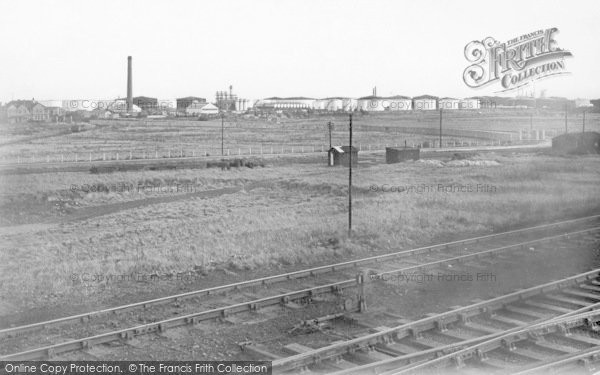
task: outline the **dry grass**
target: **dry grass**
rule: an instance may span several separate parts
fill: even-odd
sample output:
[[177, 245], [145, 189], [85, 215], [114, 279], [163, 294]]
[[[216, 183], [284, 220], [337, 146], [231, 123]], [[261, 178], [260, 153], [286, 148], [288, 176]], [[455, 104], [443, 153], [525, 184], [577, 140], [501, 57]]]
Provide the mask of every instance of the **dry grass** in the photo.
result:
[[[173, 155], [199, 155], [207, 152], [212, 155], [220, 154], [221, 138], [221, 120], [201, 121], [150, 121], [107, 121], [91, 130], [89, 125], [86, 131], [53, 137], [44, 137], [10, 144], [0, 147], [0, 157], [13, 161], [19, 154], [21, 158], [43, 160], [48, 154], [55, 155], [63, 154], [65, 158], [72, 160], [77, 152], [79, 160], [88, 159], [91, 152], [93, 159], [114, 158], [119, 151], [121, 158], [129, 157], [129, 151], [136, 158]], [[293, 146], [298, 153], [303, 145], [306, 151], [314, 147], [318, 150], [328, 146], [328, 133], [326, 123], [331, 120], [336, 124], [333, 134], [333, 144], [343, 144], [347, 142], [347, 115], [333, 116], [319, 116], [299, 119], [281, 118], [276, 120], [232, 118], [225, 122], [225, 148], [236, 154], [240, 148], [248, 152], [251, 147], [254, 153], [260, 153], [260, 147], [265, 152], [281, 152], [281, 146], [287, 147], [286, 152], [290, 152]], [[439, 115], [436, 111], [426, 112], [384, 113], [364, 115], [356, 114], [354, 118], [354, 143], [364, 145], [407, 144], [437, 141], [437, 133], [439, 126]], [[445, 141], [475, 140], [461, 135], [460, 131], [475, 130], [512, 133], [516, 141], [518, 129], [530, 129], [530, 112], [496, 110], [483, 112], [449, 112], [444, 115]], [[531, 126], [535, 129], [563, 131], [564, 127], [564, 115], [560, 113], [541, 113], [535, 115]], [[600, 115], [588, 114], [586, 128], [590, 130], [600, 130]], [[579, 131], [581, 127], [581, 115], [572, 114], [569, 118], [570, 131]], [[29, 125], [29, 128], [37, 126], [41, 135], [56, 130], [50, 130], [56, 125]], [[416, 134], [415, 129], [423, 129], [424, 134]], [[488, 139], [496, 140], [495, 135], [490, 134]], [[57, 156], [52, 160], [56, 161], [61, 159]]]
[[[205, 170], [134, 172], [99, 177], [73, 173], [56, 176], [19, 177], [52, 189], [61, 189], [60, 184], [80, 183], [84, 180], [137, 180], [141, 178], [175, 178], [203, 181], [212, 186], [229, 186], [249, 181], [279, 179], [266, 187], [208, 199], [193, 198], [166, 204], [157, 204], [54, 227], [2, 236], [0, 251], [0, 299], [17, 305], [22, 299], [35, 306], [45, 297], [61, 300], [76, 294], [103, 293], [96, 283], [73, 284], [70, 274], [107, 275], [167, 273], [202, 269], [207, 272], [218, 268], [233, 271], [262, 267], [275, 272], [282, 265], [317, 263], [321, 261], [339, 261], [342, 257], [362, 256], [416, 246], [464, 233], [487, 233], [521, 223], [532, 223], [600, 209], [600, 176], [597, 157], [562, 158], [539, 155], [493, 156], [486, 155], [472, 160], [495, 161], [499, 164], [481, 162], [466, 166], [455, 163], [434, 163], [416, 162], [390, 165], [380, 164], [358, 168], [354, 175], [354, 238], [346, 239], [347, 201], [347, 173], [344, 169], [308, 164], [226, 171]], [[444, 185], [471, 185], [484, 184], [495, 187], [495, 192], [447, 193], [434, 190], [423, 194], [402, 192], [373, 193], [370, 186], [388, 186]]]

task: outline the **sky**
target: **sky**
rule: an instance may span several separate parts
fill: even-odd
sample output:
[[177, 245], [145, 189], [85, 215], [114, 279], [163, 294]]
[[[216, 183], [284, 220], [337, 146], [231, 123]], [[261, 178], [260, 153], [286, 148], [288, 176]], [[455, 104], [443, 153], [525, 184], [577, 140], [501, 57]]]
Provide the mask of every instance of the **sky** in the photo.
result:
[[315, 97], [344, 96], [357, 97], [370, 95], [375, 85], [380, 96], [430, 94], [438, 96], [465, 97], [477, 95], [492, 95], [501, 89], [499, 85], [476, 89], [465, 86], [462, 73], [469, 64], [464, 55], [465, 44], [491, 36], [503, 42], [535, 30], [556, 27], [560, 30], [555, 39], [559, 46], [572, 52], [573, 57], [565, 60], [566, 68], [571, 74], [538, 81], [534, 88], [537, 96], [544, 90], [547, 96], [600, 98], [600, 44], [595, 40], [600, 34], [600, 0], [495, 1], [398, 1], [376, 0], [362, 1], [264, 0], [242, 1], [64, 1], [0, 0], [0, 33], [2, 37], [0, 57], [0, 102], [14, 99], [58, 100], [75, 99], [109, 99], [126, 96], [127, 55], [133, 56], [133, 94], [163, 99], [196, 95], [213, 101], [217, 90], [227, 90], [230, 84], [240, 97], [255, 99], [273, 96], [300, 96]]

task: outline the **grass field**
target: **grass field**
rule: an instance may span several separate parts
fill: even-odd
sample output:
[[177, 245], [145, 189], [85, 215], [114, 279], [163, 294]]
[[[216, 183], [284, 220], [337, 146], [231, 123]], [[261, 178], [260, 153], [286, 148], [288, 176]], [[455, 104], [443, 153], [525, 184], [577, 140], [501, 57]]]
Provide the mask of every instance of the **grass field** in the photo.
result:
[[[0, 235], [0, 303], [6, 308], [0, 314], [14, 312], [20, 307], [62, 303], [84, 303], [92, 295], [108, 302], [123, 290], [140, 284], [130, 280], [114, 283], [93, 281], [94, 275], [163, 275], [189, 271], [210, 274], [217, 271], [239, 274], [258, 269], [268, 273], [276, 273], [281, 267], [332, 261], [402, 249], [452, 238], [503, 230], [514, 226], [600, 211], [600, 170], [597, 156], [563, 157], [541, 154], [467, 154], [465, 160], [436, 159], [386, 165], [380, 155], [364, 160], [354, 173], [354, 237], [347, 238], [347, 170], [327, 167], [324, 160], [316, 159], [283, 165], [225, 170], [212, 169], [120, 172], [106, 175], [91, 175], [87, 173], [51, 173], [2, 176], [2, 211], [9, 217], [18, 217], [19, 226], [1, 228]], [[72, 192], [69, 185], [123, 183], [136, 185], [141, 181], [161, 185], [188, 184], [200, 192], [215, 191], [211, 196], [188, 195], [184, 192], [112, 191], [108, 193]], [[75, 220], [74, 215], [80, 210], [99, 210], [110, 208], [84, 220]], [[408, 189], [402, 192], [383, 191], [397, 187]], [[160, 196], [169, 197], [169, 201], [150, 201]], [[150, 282], [142, 287], [150, 289], [158, 287]], [[126, 202], [148, 203], [129, 207]], [[242, 189], [234, 191], [219, 190], [233, 187]]]
[[[41, 125], [4, 125], [0, 142], [0, 160], [13, 161], [26, 159], [45, 160], [48, 155], [52, 155], [54, 161], [60, 161], [60, 154], [71, 161], [77, 152], [79, 160], [89, 159], [91, 153], [92, 159], [114, 158], [119, 151], [121, 159], [129, 157], [130, 152], [134, 158], [175, 155], [218, 155], [221, 151], [221, 120], [202, 121], [182, 120], [111, 120], [97, 122], [93, 125], [86, 125], [78, 132], [65, 132], [69, 127], [51, 124]], [[290, 118], [286, 117], [267, 119], [232, 117], [226, 119], [224, 125], [224, 148], [232, 154], [247, 153], [252, 149], [253, 154], [276, 152], [296, 152], [326, 149], [329, 143], [327, 121], [335, 122], [331, 143], [338, 145], [347, 143], [347, 114], [314, 116], [309, 118]], [[545, 130], [549, 135], [564, 131], [564, 113], [532, 113], [525, 111], [494, 110], [485, 112], [445, 112], [443, 116], [444, 142], [464, 141], [481, 142], [501, 140], [517, 142], [519, 130]], [[439, 132], [439, 112], [425, 112], [355, 114], [354, 119], [354, 143], [363, 147], [402, 144], [406, 141], [408, 145], [437, 141]], [[582, 124], [581, 114], [572, 113], [567, 122], [571, 132], [581, 130]], [[586, 129], [591, 130], [600, 130], [600, 114], [587, 114]]]

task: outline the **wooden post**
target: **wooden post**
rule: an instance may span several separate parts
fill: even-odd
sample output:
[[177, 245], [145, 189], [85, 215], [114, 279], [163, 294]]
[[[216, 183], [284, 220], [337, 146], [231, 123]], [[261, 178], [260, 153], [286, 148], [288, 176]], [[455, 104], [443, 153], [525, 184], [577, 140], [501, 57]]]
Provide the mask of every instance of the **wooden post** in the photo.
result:
[[442, 108], [440, 108], [439, 121], [439, 133], [440, 149], [442, 146], [442, 112]]
[[224, 113], [222, 113], [221, 116], [221, 126], [222, 124], [221, 131], [221, 154], [223, 157], [224, 153]]
[[352, 113], [349, 116], [349, 185], [348, 196], [349, 200], [348, 223], [348, 237], [351, 237], [352, 231]]
[[565, 133], [568, 133], [568, 104], [565, 104]]

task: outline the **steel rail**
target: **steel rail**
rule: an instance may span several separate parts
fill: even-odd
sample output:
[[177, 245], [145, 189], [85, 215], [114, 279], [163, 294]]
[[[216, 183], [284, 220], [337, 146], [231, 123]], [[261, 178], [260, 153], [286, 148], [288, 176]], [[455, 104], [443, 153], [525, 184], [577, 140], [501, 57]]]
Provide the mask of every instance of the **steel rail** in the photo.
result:
[[[0, 337], [18, 334], [30, 331], [79, 321], [84, 323], [97, 317], [138, 309], [145, 309], [152, 306], [170, 303], [190, 298], [212, 295], [234, 290], [284, 281], [294, 279], [302, 278], [353, 268], [360, 266], [400, 257], [412, 256], [437, 250], [445, 250], [453, 246], [474, 243], [495, 238], [571, 224], [600, 218], [599, 214], [585, 217], [498, 233], [459, 240], [385, 254], [348, 261], [270, 276], [234, 283], [143, 301], [74, 315], [0, 330]], [[545, 240], [543, 238], [509, 246], [520, 246]]]
[[281, 372], [300, 367], [304, 367], [325, 359], [338, 357], [344, 354], [380, 343], [384, 344], [396, 338], [401, 338], [435, 328], [437, 323], [447, 324], [457, 322], [479, 314], [483, 311], [488, 311], [496, 308], [500, 308], [508, 303], [532, 296], [566, 287], [570, 284], [576, 285], [599, 275], [600, 268], [584, 273], [511, 293], [495, 298], [428, 317], [412, 322], [357, 338], [327, 346], [273, 361], [273, 371]]
[[[345, 375], [357, 373], [364, 374], [368, 371], [381, 375], [387, 375], [389, 372], [382, 372], [382, 368], [393, 366], [399, 362], [410, 361], [425, 356], [434, 356], [437, 358], [442, 357], [437, 353], [442, 353], [442, 355], [476, 345], [484, 341], [496, 338], [503, 335], [515, 332], [528, 328], [534, 328], [541, 325], [551, 323], [566, 318], [600, 308], [600, 302], [547, 319], [543, 318], [538, 319], [533, 322], [504, 331], [481, 336], [455, 343], [436, 347], [418, 352], [404, 355], [358, 366], [331, 373], [329, 375]], [[419, 362], [412, 365], [415, 366], [422, 362]]]
[[[178, 317], [92, 336], [69, 341], [0, 357], [0, 360], [31, 360], [47, 358], [61, 353], [88, 348], [95, 345], [122, 339], [128, 339], [143, 334], [164, 331], [169, 328], [196, 323], [200, 321], [222, 317], [232, 314], [256, 310], [261, 307], [272, 306], [292, 300], [328, 293], [337, 293], [345, 288], [357, 286], [359, 282], [357, 278], [316, 286], [301, 290], [277, 295], [209, 310], [193, 313]], [[446, 259], [421, 265], [406, 267], [394, 271], [401, 272], [416, 268], [422, 268], [455, 261], [467, 257], [478, 257], [483, 253], [497, 252], [531, 243], [531, 241], [510, 245], [473, 254]], [[600, 229], [597, 227], [550, 237], [545, 237], [540, 240], [549, 240], [592, 231]]]
[[[586, 319], [592, 317], [596, 318], [600, 317], [600, 313], [597, 309], [592, 311], [572, 313], [567, 316], [562, 316], [536, 323], [530, 326], [521, 327], [497, 334], [492, 338], [468, 347], [440, 357], [421, 363], [409, 366], [396, 371], [390, 371], [383, 373], [386, 375], [399, 375], [409, 373], [439, 364], [446, 364], [458, 358], [468, 358], [477, 356], [477, 353], [483, 353], [509, 344], [513, 342], [529, 338], [532, 335], [554, 333], [558, 331], [558, 326], [567, 324], [572, 327], [580, 326], [584, 324]], [[590, 307], [586, 307], [582, 309], [587, 309]]]
[[342, 289], [357, 286], [357, 280], [353, 279], [324, 285], [263, 298], [255, 300], [189, 314], [151, 323], [114, 331], [92, 336], [68, 341], [17, 353], [1, 356], [0, 360], [35, 360], [49, 358], [62, 353], [90, 348], [95, 345], [126, 339], [131, 339], [137, 336], [154, 332], [165, 332], [167, 329], [192, 324], [211, 319], [224, 318], [233, 314], [257, 310], [263, 307], [272, 306], [286, 303], [288, 301], [330, 293], [337, 293]]
[[554, 369], [560, 366], [564, 366], [570, 364], [577, 361], [589, 359], [595, 361], [597, 361], [600, 354], [600, 347], [592, 347], [573, 354], [567, 354], [541, 364], [537, 364], [532, 367], [525, 369], [525, 370], [513, 373], [513, 375], [522, 375], [539, 373], [541, 371], [545, 371]]

